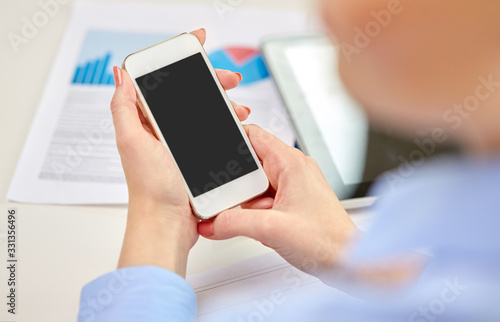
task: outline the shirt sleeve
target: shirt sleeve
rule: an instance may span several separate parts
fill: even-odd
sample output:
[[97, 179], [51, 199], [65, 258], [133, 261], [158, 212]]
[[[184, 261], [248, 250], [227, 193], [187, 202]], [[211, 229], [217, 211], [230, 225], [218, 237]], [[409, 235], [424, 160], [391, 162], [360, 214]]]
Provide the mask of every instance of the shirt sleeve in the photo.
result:
[[196, 295], [187, 281], [178, 275], [165, 269], [153, 266], [139, 266], [119, 269], [102, 276], [84, 286], [81, 293], [78, 322], [120, 321], [121, 322], [132, 321], [136, 322], [143, 321], [196, 321]]

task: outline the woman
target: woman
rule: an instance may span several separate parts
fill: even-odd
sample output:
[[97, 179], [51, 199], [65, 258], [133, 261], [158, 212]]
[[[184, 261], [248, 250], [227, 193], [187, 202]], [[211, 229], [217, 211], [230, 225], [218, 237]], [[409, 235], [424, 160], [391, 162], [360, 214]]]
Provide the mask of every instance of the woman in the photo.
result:
[[[500, 212], [500, 133], [498, 126], [500, 119], [500, 2], [492, 0], [459, 1], [453, 0], [387, 0], [323, 0], [322, 5], [325, 20], [340, 48], [340, 75], [351, 93], [361, 104], [374, 124], [394, 128], [407, 135], [423, 130], [431, 131], [434, 144], [449, 140], [460, 144], [468, 154], [463, 158], [438, 160], [418, 167], [410, 176], [392, 173], [397, 183], [381, 180], [374, 189], [381, 198], [374, 208], [376, 215], [372, 226], [365, 235], [359, 232], [328, 185], [315, 161], [254, 125], [244, 126], [270, 180], [271, 188], [267, 194], [234, 209], [223, 212], [212, 221], [197, 223], [191, 211], [182, 180], [166, 150], [154, 137], [136, 105], [134, 88], [127, 73], [115, 67], [116, 91], [111, 104], [118, 146], [129, 189], [129, 209], [126, 233], [117, 271], [103, 276], [83, 288], [79, 317], [80, 321], [184, 321], [196, 319], [196, 300], [193, 291], [184, 279], [188, 252], [200, 235], [212, 239], [225, 239], [240, 236], [251, 237], [274, 249], [291, 264], [333, 286], [342, 288], [366, 298], [371, 305], [347, 304], [332, 310], [332, 304], [327, 302], [302, 308], [307, 311], [303, 317], [297, 311], [288, 319], [311, 320], [314, 312], [319, 320], [379, 321], [396, 320], [421, 321], [450, 320], [499, 320], [500, 309], [495, 306], [499, 299]], [[225, 89], [235, 88], [241, 79], [240, 75], [226, 71], [216, 71]], [[237, 116], [243, 121], [251, 111], [234, 103]], [[201, 29], [193, 32], [203, 44], [206, 32]]]

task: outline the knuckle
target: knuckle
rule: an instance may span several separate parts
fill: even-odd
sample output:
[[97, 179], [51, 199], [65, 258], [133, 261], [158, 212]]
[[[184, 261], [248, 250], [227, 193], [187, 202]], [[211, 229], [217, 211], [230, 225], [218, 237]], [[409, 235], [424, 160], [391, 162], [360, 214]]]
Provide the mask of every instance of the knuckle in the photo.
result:
[[123, 157], [127, 158], [134, 154], [137, 149], [140, 145], [138, 142], [137, 134], [133, 131], [123, 131], [119, 129], [115, 129], [116, 137], [116, 145], [118, 150]]
[[125, 158], [129, 157], [132, 153], [134, 148], [133, 145], [130, 144], [130, 140], [126, 140], [128, 139], [124, 136], [121, 136], [119, 139], [118, 136], [116, 141], [117, 145], [117, 148], [123, 158]]
[[307, 156], [305, 156], [303, 152], [293, 147], [289, 147], [290, 154], [291, 158], [293, 158], [290, 163], [295, 168], [303, 168], [307, 166], [308, 161]]
[[111, 111], [113, 114], [117, 112], [120, 109], [121, 103], [118, 98], [114, 97], [113, 98], [110, 103], [110, 107]]
[[307, 163], [311, 166], [313, 167], [317, 167], [319, 166], [317, 162], [314, 158], [310, 156], [306, 156]]
[[244, 124], [243, 126], [248, 136], [251, 141], [259, 142], [261, 141], [260, 129], [260, 127], [254, 124]]
[[114, 107], [118, 107], [122, 104], [123, 98], [123, 93], [122, 93], [117, 89], [116, 89], [112, 96], [110, 104], [112, 108]]
[[269, 153], [268, 159], [268, 163], [281, 169], [286, 169], [290, 165], [289, 158], [286, 157], [286, 155], [275, 150], [274, 150]]
[[300, 150], [294, 147], [290, 147], [290, 148], [296, 156], [302, 158], [306, 158], [307, 156]]
[[307, 166], [306, 159], [305, 155], [300, 151], [292, 147], [289, 147], [284, 150], [273, 150], [269, 152], [267, 159], [268, 164], [273, 167], [276, 167], [280, 172], [284, 174], [289, 173], [294, 173], [302, 171]]
[[249, 134], [253, 135], [254, 136], [259, 137], [259, 133], [261, 129], [258, 125], [251, 123], [253, 124], [246, 124], [245, 126], [248, 130]]

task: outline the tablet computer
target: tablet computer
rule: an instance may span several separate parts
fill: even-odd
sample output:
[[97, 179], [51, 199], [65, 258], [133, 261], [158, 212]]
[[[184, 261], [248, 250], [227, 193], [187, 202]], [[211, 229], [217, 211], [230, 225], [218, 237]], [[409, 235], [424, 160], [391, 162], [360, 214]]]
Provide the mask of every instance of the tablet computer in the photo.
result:
[[[370, 187], [376, 178], [386, 171], [402, 165], [411, 166], [413, 157], [428, 157], [424, 151], [416, 152], [420, 149], [414, 140], [403, 139], [391, 134], [391, 129], [376, 129], [372, 127], [363, 111], [345, 90], [337, 72], [337, 50], [328, 35], [315, 34], [311, 35], [289, 36], [265, 39], [260, 46], [267, 66], [288, 111], [297, 136], [298, 147], [317, 161], [330, 185], [347, 209], [372, 205], [376, 197], [366, 197]], [[433, 154], [454, 151], [451, 147], [437, 146]]]

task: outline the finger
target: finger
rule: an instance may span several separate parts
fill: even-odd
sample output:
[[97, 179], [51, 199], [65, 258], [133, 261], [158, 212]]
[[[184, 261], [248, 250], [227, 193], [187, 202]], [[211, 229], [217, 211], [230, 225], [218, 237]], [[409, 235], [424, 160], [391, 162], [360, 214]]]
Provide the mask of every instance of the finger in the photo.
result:
[[227, 70], [215, 69], [216, 73], [219, 80], [221, 84], [225, 90], [229, 90], [234, 88], [238, 86], [238, 85], [241, 81], [243, 77], [240, 73], [234, 72]]
[[202, 45], [204, 45], [206, 38], [206, 32], [204, 28], [200, 28], [200, 29], [193, 31], [189, 32], [192, 34], [196, 36], [199, 40]]
[[278, 153], [284, 153], [288, 152], [290, 147], [277, 138], [277, 137], [258, 126], [253, 124], [244, 125], [245, 130], [256, 152], [261, 160], [265, 162], [268, 159], [274, 157]]
[[241, 206], [242, 209], [271, 209], [273, 206], [274, 202], [274, 198], [270, 197], [261, 197], [254, 199], [243, 204]]
[[110, 104], [117, 140], [135, 135], [138, 131], [143, 130], [143, 127], [136, 106], [136, 93], [132, 82], [127, 72], [115, 66], [114, 71], [120, 79], [121, 84], [118, 84]]
[[243, 106], [231, 101], [231, 103], [240, 121], [245, 121], [248, 117], [250, 115], [251, 111], [248, 107]]
[[276, 223], [278, 218], [278, 213], [272, 210], [258, 210], [232, 209], [223, 212], [217, 216], [213, 221], [203, 221], [198, 224], [198, 230], [199, 234], [207, 238], [215, 240], [222, 240], [232, 238], [238, 236], [245, 236], [267, 244], [269, 243], [269, 236], [272, 236], [273, 223]]
[[[256, 153], [262, 163], [272, 188], [277, 191], [280, 176], [287, 167], [297, 167], [301, 162], [301, 158], [305, 157], [300, 151], [287, 145], [270, 133], [264, 130], [258, 126], [253, 124], [244, 125], [245, 130]], [[287, 180], [301, 174], [292, 172], [287, 174]]]

